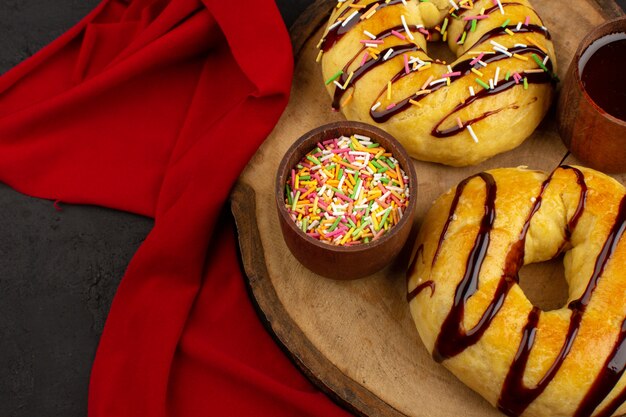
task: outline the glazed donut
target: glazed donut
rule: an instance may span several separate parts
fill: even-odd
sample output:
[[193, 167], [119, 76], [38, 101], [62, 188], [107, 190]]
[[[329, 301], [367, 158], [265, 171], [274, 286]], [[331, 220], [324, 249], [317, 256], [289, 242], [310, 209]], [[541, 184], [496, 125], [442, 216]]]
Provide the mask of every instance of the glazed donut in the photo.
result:
[[[463, 382], [509, 416], [543, 416], [608, 417], [626, 413], [626, 379], [624, 375], [626, 356], [626, 189], [615, 180], [597, 171], [580, 167], [561, 166], [550, 174], [522, 169], [497, 169], [472, 176], [436, 200], [427, 214], [417, 239], [417, 249], [408, 273], [408, 295], [411, 313], [422, 341], [435, 360], [440, 362]], [[564, 269], [569, 288], [568, 304], [559, 310], [545, 311], [533, 306], [518, 285], [518, 272], [522, 265], [549, 260], [564, 252]]]
[[[421, 3], [416, 0], [340, 0], [318, 45], [323, 76], [335, 110], [341, 110], [348, 119], [376, 124], [397, 138], [413, 158], [456, 166], [476, 164], [496, 154], [515, 148], [531, 134], [545, 115], [552, 99], [556, 80], [556, 60], [550, 34], [527, 0], [513, 0], [504, 4], [497, 0], [463, 0], [457, 4], [455, 0], [433, 0]], [[427, 56], [427, 39], [443, 38], [458, 58], [450, 65]]]

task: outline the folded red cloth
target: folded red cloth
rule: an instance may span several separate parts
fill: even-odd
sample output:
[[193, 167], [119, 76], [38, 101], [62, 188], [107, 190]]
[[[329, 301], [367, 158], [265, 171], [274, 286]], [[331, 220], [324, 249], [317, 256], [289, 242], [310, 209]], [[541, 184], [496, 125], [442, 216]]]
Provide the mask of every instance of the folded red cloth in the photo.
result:
[[213, 415], [334, 416], [347, 414], [319, 392], [298, 372], [263, 329], [246, 294], [237, 257], [232, 221], [225, 206], [230, 189], [243, 167], [272, 128], [286, 105], [291, 81], [292, 61], [289, 39], [272, 0], [233, 4], [222, 0], [106, 0], [85, 19], [46, 48], [0, 78], [0, 180], [26, 194], [71, 203], [94, 204], [154, 217], [155, 226], [132, 260], [116, 294], [97, 353], [91, 376], [89, 407], [90, 416], [140, 417]]

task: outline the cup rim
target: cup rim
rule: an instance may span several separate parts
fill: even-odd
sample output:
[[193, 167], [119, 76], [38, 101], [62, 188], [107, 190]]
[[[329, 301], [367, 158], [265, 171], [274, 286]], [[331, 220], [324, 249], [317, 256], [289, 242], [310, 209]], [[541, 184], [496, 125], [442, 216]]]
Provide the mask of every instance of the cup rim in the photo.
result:
[[[349, 254], [372, 250], [385, 245], [392, 238], [409, 222], [413, 222], [414, 214], [417, 203], [417, 178], [412, 161], [405, 149], [392, 135], [377, 127], [366, 123], [353, 121], [339, 121], [320, 126], [305, 133], [296, 140], [284, 154], [279, 164], [275, 180], [275, 198], [279, 214], [288, 226], [309, 244], [325, 250]], [[289, 168], [287, 164], [290, 156], [313, 137], [323, 134], [326, 130], [330, 133], [337, 130], [341, 131], [350, 128], [367, 135], [374, 134], [378, 137], [383, 137], [396, 147], [392, 152], [393, 156], [398, 160], [409, 178], [411, 186], [410, 190], [411, 194], [408, 205], [405, 210], [401, 219], [393, 228], [378, 239], [370, 242], [352, 246], [344, 246], [332, 245], [313, 238], [304, 233], [296, 225], [289, 215], [284, 205], [284, 185], [281, 180]], [[329, 139], [331, 135], [327, 138], [323, 137], [318, 138], [316, 142]]]
[[[594, 101], [582, 82], [582, 74], [579, 67], [579, 61], [587, 49], [597, 40], [609, 35], [616, 33], [626, 33], [626, 16], [611, 19], [596, 27], [582, 39], [574, 55], [574, 59], [576, 60], [574, 67], [574, 76], [583, 96], [593, 107], [598, 113], [612, 122], [621, 126], [626, 127], [626, 121], [618, 118], [612, 115]], [[608, 26], [609, 26], [617, 22], [624, 22], [624, 30], [619, 30], [611, 31], [604, 33]]]

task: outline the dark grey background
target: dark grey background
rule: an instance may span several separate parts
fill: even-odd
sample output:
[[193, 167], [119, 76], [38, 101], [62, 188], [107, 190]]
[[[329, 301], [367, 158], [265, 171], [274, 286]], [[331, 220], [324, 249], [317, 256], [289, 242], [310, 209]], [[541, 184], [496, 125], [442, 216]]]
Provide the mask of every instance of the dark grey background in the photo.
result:
[[[96, 207], [63, 205], [63, 212], [55, 211], [52, 202], [25, 197], [0, 183], [0, 417], [85, 416], [90, 368], [111, 301], [128, 262], [151, 228], [153, 221], [141, 217]], [[98, 0], [0, 0], [0, 73], [4, 72], [52, 41], [96, 6]], [[279, 7], [288, 27], [312, 0], [277, 0]], [[625, 8], [626, 0], [617, 0]]]
[[[88, 385], [91, 366], [112, 298], [129, 261], [152, 227], [152, 221], [138, 216], [96, 207], [62, 205], [62, 211], [56, 211], [53, 202], [26, 197], [0, 183], [0, 417], [44, 417], [48, 416], [77, 417], [86, 415]], [[77, 22], [98, 4], [99, 0], [0, 0], [0, 74], [4, 72], [42, 48]], [[312, 0], [282, 0], [277, 2], [288, 27]]]

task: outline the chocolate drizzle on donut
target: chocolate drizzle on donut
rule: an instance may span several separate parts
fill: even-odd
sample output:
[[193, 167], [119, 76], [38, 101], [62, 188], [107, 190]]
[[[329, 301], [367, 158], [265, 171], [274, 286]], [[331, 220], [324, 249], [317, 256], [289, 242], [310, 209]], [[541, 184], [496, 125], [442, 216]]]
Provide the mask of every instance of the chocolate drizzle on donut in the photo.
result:
[[582, 318], [582, 311], [573, 309], [570, 322], [563, 344], [555, 359], [547, 372], [534, 387], [527, 387], [523, 381], [528, 360], [533, 347], [541, 310], [534, 306], [529, 314], [527, 323], [522, 334], [522, 339], [514, 360], [505, 379], [497, 406], [501, 411], [510, 416], [519, 416], [545, 389], [557, 373], [570, 351], [578, 332]]
[[[611, 353], [607, 358], [600, 373], [576, 411], [573, 417], [582, 417], [591, 416], [594, 411], [615, 386], [625, 371], [626, 357], [626, 318], [621, 325], [621, 331]], [[595, 417], [609, 417], [613, 415], [626, 399], [626, 387], [608, 404]]]
[[[473, 96], [468, 97], [465, 102], [458, 105], [438, 122], [430, 134], [440, 138], [452, 136], [463, 130], [467, 126], [505, 109], [500, 109], [485, 113], [479, 117], [463, 123], [463, 128], [456, 125], [444, 131], [438, 130], [442, 123], [450, 116], [478, 100], [496, 95], [508, 90], [518, 85], [513, 78], [508, 80], [503, 80], [493, 89], [485, 89], [480, 91]], [[412, 106], [411, 100], [417, 102], [428, 96], [423, 94], [415, 94], [396, 103], [393, 107], [383, 110], [370, 110], [370, 117], [379, 124], [387, 121], [393, 116]], [[461, 78], [470, 74], [472, 68], [479, 69], [481, 64], [470, 65], [471, 61], [467, 60], [457, 64], [452, 68], [453, 72], [461, 72], [461, 75], [450, 77], [450, 83], [454, 82]], [[531, 73], [525, 75], [529, 84], [536, 84], [555, 83], [555, 79], [547, 72]], [[535, 53], [539, 55], [544, 54], [541, 50], [533, 46], [520, 46], [508, 50], [513, 54]], [[497, 53], [484, 58], [486, 64], [509, 58], [506, 54]], [[407, 75], [403, 69], [391, 79], [392, 83]], [[429, 87], [431, 93], [445, 86], [446, 82]], [[333, 105], [338, 104], [337, 93], [336, 90]], [[552, 72], [552, 64], [548, 60], [547, 67]], [[337, 89], [342, 95], [344, 90]]]
[[422, 283], [415, 288], [410, 292], [407, 295], [407, 301], [410, 301], [409, 302], [425, 289], [428, 288], [431, 290], [431, 298], [434, 293], [435, 289], [435, 283], [431, 280], [429, 280]]
[[[440, 362], [461, 352], [478, 341], [501, 306], [503, 298], [499, 302], [494, 298], [476, 326], [469, 331], [465, 331], [462, 327], [466, 301], [478, 290], [478, 278], [489, 246], [491, 230], [496, 217], [495, 208], [496, 184], [492, 175], [482, 172], [464, 182], [462, 186], [457, 187], [454, 200], [458, 204], [459, 198], [466, 184], [475, 177], [479, 177], [484, 181], [486, 188], [485, 210], [480, 223], [480, 227], [473, 246], [468, 257], [464, 275], [457, 287], [452, 307], [442, 326], [433, 350], [433, 357], [436, 361]], [[453, 215], [448, 218], [443, 230], [447, 230], [448, 223], [453, 219]]]
[[407, 282], [408, 284], [408, 279], [415, 273], [417, 266], [418, 258], [419, 260], [420, 255], [423, 255], [423, 251], [424, 247], [422, 243], [418, 248], [410, 265], [407, 271], [407, 276], [406, 274]]
[[488, 40], [506, 34], [507, 29], [511, 30], [514, 29], [516, 33], [529, 33], [533, 32], [543, 34], [549, 41], [551, 38], [551, 36], [547, 29], [544, 27], [532, 24], [527, 25], [529, 26], [523, 26], [518, 30], [516, 26], [512, 25], [505, 27], [499, 27], [494, 28], [487, 32], [480, 38], [469, 48], [467, 50], [474, 48], [475, 46]]
[[[356, 81], [362, 77], [368, 72], [384, 63], [388, 60], [402, 54], [422, 50], [417, 45], [411, 44], [405, 44], [382, 50], [377, 58], [368, 60], [361, 66], [355, 70], [348, 84], [345, 89], [336, 88], [334, 93], [332, 105], [333, 109], [338, 110], [340, 105], [340, 101], [346, 90], [350, 87], [354, 85]], [[362, 48], [346, 65], [343, 69], [343, 72], [338, 81], [340, 84], [344, 85], [348, 79], [349, 75], [347, 72], [349, 66], [353, 63], [355, 58], [366, 48]], [[379, 38], [383, 39], [391, 34], [392, 30], [400, 32], [405, 30], [402, 26], [391, 28], [379, 35]], [[387, 58], [387, 60], [382, 59], [391, 49], [391, 52]]]
[[[489, 15], [493, 13], [494, 12], [499, 10], [499, 6], [495, 5], [484, 10], [483, 15]], [[470, 31], [472, 23], [473, 22], [469, 19], [466, 23], [463, 31], [466, 32]], [[523, 6], [525, 6], [520, 3], [515, 2], [511, 2], [509, 3], [502, 3], [503, 8], [504, 7], [511, 6], [517, 6], [515, 5]], [[464, 9], [462, 13], [456, 15], [460, 17], [467, 11], [467, 9]], [[448, 15], [449, 18], [452, 15]]]
[[[621, 199], [619, 211], [613, 226], [594, 264], [594, 269], [588, 284], [581, 297], [569, 303], [568, 308], [572, 310], [569, 326], [562, 346], [552, 365], [535, 387], [529, 388], [523, 382], [526, 367], [533, 345], [540, 314], [540, 310], [535, 307], [531, 311], [526, 325], [524, 329], [522, 339], [514, 360], [505, 379], [498, 404], [498, 409], [511, 416], [519, 416], [545, 389], [557, 373], [567, 356], [575, 340], [579, 330], [583, 315], [588, 305], [608, 262], [615, 250], [626, 228], [626, 196]], [[626, 346], [624, 342], [626, 329], [623, 322], [619, 337], [601, 372], [579, 406], [573, 417], [589, 417], [597, 407], [617, 384], [626, 367]], [[623, 397], [621, 401], [614, 401], [598, 415], [609, 417], [620, 406], [624, 399], [624, 391], [617, 398]]]
[[[377, 11], [385, 7], [394, 5], [402, 2], [402, 0], [392, 0], [388, 3], [384, 2], [379, 3], [375, 2], [371, 3], [362, 9], [353, 9], [348, 7], [339, 15], [337, 19], [344, 17], [346, 18], [356, 11], [356, 13], [345, 26], [341, 23], [329, 30], [325, 36], [319, 48], [325, 52], [327, 51], [359, 22], [362, 16], [367, 14], [373, 7], [377, 7]], [[357, 4], [359, 0], [356, 0], [350, 4]]]
[[[452, 10], [448, 13], [447, 17], [454, 17], [451, 13], [455, 13], [457, 17], [458, 18], [462, 17], [465, 13], [473, 9], [471, 8], [461, 8], [460, 10], [456, 11]], [[502, 2], [501, 4], [503, 8], [505, 8], [509, 6], [524, 6], [523, 4], [516, 2], [507, 2], [509, 3]], [[495, 5], [487, 9], [485, 9], [484, 14], [489, 14], [497, 10], [499, 10], [499, 5]]]
[[[495, 220], [495, 205], [496, 185], [491, 175], [482, 172], [459, 183], [452, 201], [448, 218], [443, 227], [433, 258], [433, 265], [437, 258], [462, 194], [468, 182], [476, 177], [482, 178], [486, 186], [485, 209], [473, 248], [469, 254], [464, 275], [457, 287], [452, 307], [443, 323], [432, 353], [434, 359], [439, 362], [459, 354], [480, 339], [503, 304], [510, 289], [518, 281], [518, 272], [523, 264], [525, 240], [532, 220], [542, 205], [543, 196], [556, 170], [542, 183], [539, 194], [535, 199], [517, 240], [508, 252], [502, 276], [496, 288], [494, 296], [477, 324], [470, 331], [462, 328], [465, 304], [478, 288], [480, 271], [488, 250], [490, 234]], [[542, 393], [558, 372], [568, 355], [578, 334], [585, 310], [600, 279], [626, 228], [626, 195], [621, 201], [617, 217], [597, 258], [587, 287], [579, 298], [569, 303], [568, 308], [572, 311], [566, 336], [559, 352], [548, 370], [534, 387], [527, 387], [523, 381], [528, 360], [533, 347], [541, 313], [540, 309], [533, 307], [529, 313], [517, 352], [505, 379], [498, 403], [498, 409], [511, 416], [519, 416]], [[578, 408], [574, 417], [589, 417], [616, 385], [626, 369], [626, 320], [623, 321], [621, 330], [613, 349], [592, 386]], [[570, 238], [584, 210], [588, 192], [583, 173], [576, 168], [565, 165], [557, 168], [571, 170], [575, 173], [580, 190], [580, 195], [576, 210], [567, 223], [566, 238]], [[597, 416], [608, 417], [626, 400], [625, 388]]]
[[[359, 67], [353, 71], [351, 78], [348, 69], [366, 48], [361, 48], [347, 63], [342, 70], [342, 74], [336, 82], [345, 88], [336, 87], [333, 96], [332, 108], [339, 111], [341, 99], [348, 89], [354, 86], [357, 81], [370, 71], [386, 61], [405, 53], [421, 50], [414, 42], [405, 45], [396, 45], [387, 57], [383, 59], [392, 48], [381, 50], [377, 57], [368, 59]], [[503, 80], [495, 88], [481, 91], [468, 99], [439, 121], [430, 134], [435, 137], [442, 138], [454, 136], [469, 126], [509, 108], [520, 108], [514, 105], [483, 113], [479, 116], [448, 129], [440, 130], [441, 126], [451, 115], [478, 100], [504, 92], [519, 84], [519, 80]], [[392, 0], [388, 3], [373, 2], [360, 9], [345, 8], [335, 22], [335, 26], [327, 32], [320, 45], [321, 51], [327, 51], [346, 33], [375, 7], [381, 8], [398, 4], [403, 0]], [[384, 123], [394, 116], [406, 110], [429, 95], [421, 92], [405, 98], [384, 108], [373, 106], [370, 110], [370, 116], [376, 123]], [[517, 33], [539, 33], [551, 40], [550, 34], [544, 26], [529, 24], [493, 28], [481, 36], [470, 49], [489, 39], [503, 35], [512, 30]], [[528, 84], [555, 84], [557, 79], [552, 72], [552, 65], [549, 61], [545, 64], [549, 71], [542, 73], [526, 73], [525, 77]], [[463, 75], [450, 77], [448, 82], [427, 87], [431, 93], [469, 74], [471, 70], [468, 60], [454, 66], [453, 72], [461, 71]], [[535, 53], [543, 59], [547, 53], [533, 46], [518, 47], [508, 49], [511, 54]], [[376, 39], [380, 40], [392, 35], [392, 30], [398, 33], [405, 32], [403, 24], [376, 34]], [[483, 59], [487, 63], [507, 58], [506, 54], [500, 52]], [[402, 69], [390, 80], [392, 84], [413, 72]], [[501, 7], [496, 5], [485, 10], [484, 14], [489, 15]], [[502, 7], [515, 6], [524, 4], [513, 2], [511, 3], [502, 3]], [[336, 22], [352, 16], [345, 26]], [[386, 89], [382, 89], [375, 102], [383, 95]], [[457, 18], [468, 10], [462, 9], [455, 18]], [[469, 21], [465, 26], [466, 31], [471, 24]], [[476, 63], [474, 67], [479, 70], [480, 65]]]
[[577, 182], [580, 188], [581, 193], [577, 207], [572, 217], [569, 221], [566, 228], [566, 240], [569, 241], [573, 230], [576, 226], [583, 212], [586, 203], [587, 193], [588, 189], [584, 179], [584, 174], [579, 170], [569, 166], [565, 165], [561, 167], [565, 168], [572, 169], [575, 173], [577, 177]]
[[[431, 279], [420, 284], [415, 288], [407, 294], [407, 301], [409, 302], [425, 289], [430, 287], [431, 293], [431, 298], [434, 293], [435, 289], [435, 284]], [[418, 248], [412, 261], [408, 269], [406, 277], [407, 279], [407, 285], [409, 280], [416, 270], [418, 260], [421, 254], [423, 256], [423, 244], [418, 247]]]

